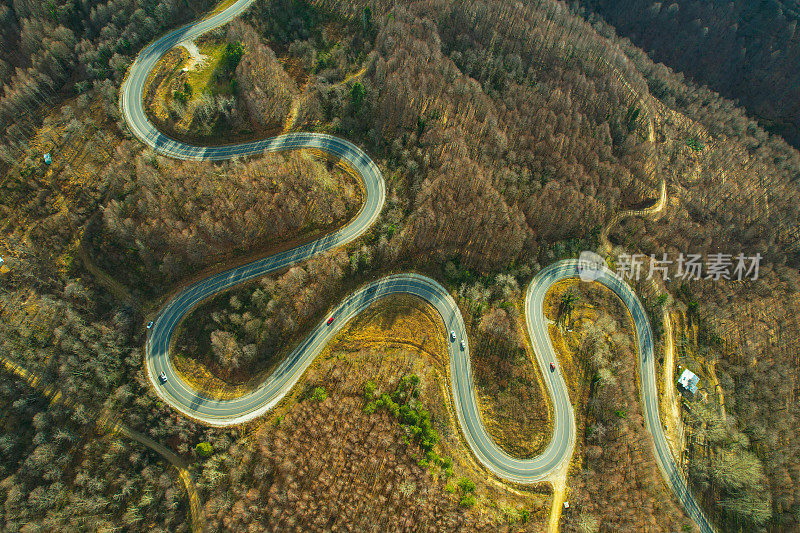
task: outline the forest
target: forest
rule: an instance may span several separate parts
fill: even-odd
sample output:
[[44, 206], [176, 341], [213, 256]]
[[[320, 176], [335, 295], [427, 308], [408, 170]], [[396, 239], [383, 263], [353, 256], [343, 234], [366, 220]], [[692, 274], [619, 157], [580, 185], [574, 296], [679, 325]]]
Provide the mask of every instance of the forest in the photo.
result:
[[106, 2], [90, 2], [86, 0], [56, 0], [44, 3], [38, 0], [4, 0], [0, 5], [0, 92], [0, 126], [3, 151], [0, 155], [4, 163], [13, 165], [22, 155], [26, 141], [40, 124], [46, 108], [57, 104], [66, 97], [110, 88], [116, 90], [134, 54], [150, 40], [179, 23], [187, 22], [207, 11], [215, 3], [209, 0], [110, 0]]
[[684, 74], [695, 83], [708, 86], [725, 97], [739, 101], [766, 130], [781, 136], [795, 147], [800, 147], [800, 36], [797, 29], [800, 12], [800, 5], [795, 1], [768, 0], [759, 2], [739, 0], [733, 2], [684, 0], [669, 2], [651, 2], [647, 0], [578, 0], [579, 12], [599, 16], [614, 27], [619, 34], [626, 37], [649, 54], [652, 59], [663, 63]]
[[[519, 421], [527, 435], [546, 417], [518, 413], [523, 399], [538, 395], [534, 382], [524, 383], [514, 304], [541, 266], [598, 246], [601, 228], [617, 212], [654, 200], [664, 177], [669, 199], [660, 219], [628, 218], [610, 232], [613, 245], [630, 253], [762, 253], [760, 279], [742, 282], [700, 280], [667, 284], [671, 299], [701, 331], [695, 353], [716, 367], [728, 414], [720, 431], [702, 431], [690, 475], [707, 512], [723, 530], [788, 531], [800, 526], [799, 370], [800, 158], [743, 96], [734, 94], [750, 112], [647, 56], [655, 46], [620, 37], [611, 25], [556, 0], [517, 3], [501, 0], [391, 2], [260, 0], [217, 38], [243, 44], [243, 56], [232, 73], [239, 88], [228, 108], [255, 136], [276, 126], [288, 100], [300, 102], [295, 128], [333, 133], [360, 145], [379, 165], [387, 181], [387, 204], [372, 231], [345, 247], [206, 303], [217, 315], [191, 325], [202, 333], [181, 343], [227, 380], [242, 380], [246, 369], [267, 364], [354, 285], [390, 272], [415, 270], [430, 274], [452, 291], [466, 315], [483, 390], [500, 398], [492, 407], [498, 419]], [[175, 162], [156, 154], [133, 139], [118, 116], [118, 87], [137, 50], [167, 29], [206, 13], [211, 2], [120, 0], [99, 3], [15, 1], [0, 4], [0, 252], [8, 269], [0, 278], [0, 341], [4, 357], [71, 399], [69, 408], [52, 403], [9, 372], [3, 376], [0, 506], [4, 524], [55, 529], [187, 530], [187, 500], [176, 471], [149, 449], [97, 429], [92, 422], [101, 411], [113, 412], [126, 426], [160, 443], [190, 463], [210, 525], [256, 525], [313, 529], [323, 511], [269, 516], [263, 506], [302, 486], [304, 494], [335, 494], [307, 472], [281, 466], [301, 451], [286, 444], [307, 429], [312, 412], [324, 429], [331, 420], [351, 419], [349, 433], [337, 425], [326, 438], [358, 444], [381, 439], [380, 456], [396, 461], [397, 482], [421, 485], [422, 473], [396, 444], [403, 424], [379, 408], [367, 420], [359, 399], [298, 401], [278, 432], [262, 430], [245, 443], [246, 428], [224, 430], [205, 427], [179, 416], [154, 395], [143, 372], [144, 325], [170, 294], [199, 275], [310, 239], [345, 223], [360, 208], [361, 192], [351, 176], [332, 162], [302, 153], [258, 156], [222, 163]], [[632, 430], [618, 424], [602, 401], [627, 402], [632, 423], [638, 421], [634, 375], [625, 375], [626, 385], [613, 395], [595, 390], [593, 424], [614, 427], [586, 438], [587, 472], [575, 489], [587, 508], [615, 478], [605, 464], [645, 453], [641, 441], [623, 447]], [[481, 530], [481, 497], [473, 510], [456, 510], [462, 495], [425, 486], [425, 503], [408, 517], [448, 512], [453, 530], [466, 521]], [[332, 449], [318, 453], [359, 488], [390, 499], [387, 477], [360, 479]], [[280, 473], [253, 481], [252, 492], [239, 493], [236, 484], [252, 475], [231, 467], [223, 477], [208, 462], [227, 451], [254, 471]], [[654, 464], [648, 462], [641, 479], [623, 476], [615, 499], [651, 497], [639, 484], [661, 479]], [[258, 73], [281, 68], [287, 72], [281, 98], [253, 97], [274, 90]], [[697, 424], [715, 428], [715, 415], [696, 411]], [[602, 531], [614, 527], [614, 516], [594, 524]], [[192, 135], [213, 140], [214, 131], [198, 129]], [[541, 442], [509, 450], [527, 454]], [[740, 504], [758, 494], [760, 505]]]
[[[566, 378], [576, 413], [576, 425], [581, 436], [574, 454], [575, 467], [568, 482], [571, 488], [570, 507], [564, 511], [563, 531], [618, 530], [679, 531], [691, 528], [690, 522], [678, 509], [679, 505], [662, 483], [645, 425], [636, 378], [636, 354], [632, 332], [633, 325], [620, 301], [595, 285], [566, 280], [552, 287], [545, 305], [546, 314], [553, 322], [565, 324], [565, 328], [550, 326], [550, 333]], [[626, 491], [617, 490], [625, 485]]]

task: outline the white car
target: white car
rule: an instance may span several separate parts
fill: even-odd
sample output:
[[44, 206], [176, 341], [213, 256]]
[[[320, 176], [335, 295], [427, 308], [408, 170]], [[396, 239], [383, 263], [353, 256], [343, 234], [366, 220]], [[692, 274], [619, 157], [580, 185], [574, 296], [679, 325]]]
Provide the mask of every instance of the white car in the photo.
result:
[[451, 342], [455, 342], [456, 338], [456, 334], [455, 331], [451, 330], [450, 334], [450, 338]]
[[167, 377], [164, 371], [161, 371], [159, 374], [159, 379], [162, 383], [166, 383], [167, 381]]

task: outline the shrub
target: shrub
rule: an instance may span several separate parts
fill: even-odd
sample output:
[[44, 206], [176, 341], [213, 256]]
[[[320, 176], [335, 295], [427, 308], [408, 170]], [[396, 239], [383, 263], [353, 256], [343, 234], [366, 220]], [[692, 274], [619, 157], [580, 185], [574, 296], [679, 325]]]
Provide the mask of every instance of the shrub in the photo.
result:
[[188, 99], [187, 95], [185, 93], [178, 91], [174, 91], [173, 95], [173, 99], [185, 105], [187, 103]]
[[244, 45], [240, 42], [230, 42], [227, 43], [223, 52], [221, 63], [222, 68], [225, 73], [228, 74], [232, 73], [238, 65], [244, 53]]
[[311, 399], [317, 402], [321, 402], [325, 400], [328, 396], [326, 389], [323, 387], [315, 387]]
[[365, 399], [370, 400], [374, 399], [375, 395], [376, 386], [374, 382], [368, 379], [364, 386], [364, 395]]
[[213, 449], [211, 444], [207, 442], [199, 442], [195, 447], [195, 451], [199, 457], [203, 458], [207, 458], [211, 456], [213, 452]]
[[359, 110], [366, 94], [366, 91], [364, 87], [360, 82], [355, 82], [351, 88], [350, 94], [352, 103], [355, 110]]
[[472, 507], [475, 503], [476, 502], [475, 497], [473, 494], [469, 493], [470, 494], [465, 494], [461, 499], [459, 503], [460, 506], [467, 508]]
[[459, 488], [461, 489], [463, 493], [474, 493], [476, 487], [474, 483], [470, 479], [466, 478], [461, 478], [458, 483]]
[[374, 383], [369, 381], [364, 384], [364, 395], [368, 402], [364, 408], [365, 412], [372, 413], [379, 408], [384, 408], [400, 421], [406, 431], [405, 440], [410, 443], [409, 436], [413, 438], [427, 455], [427, 462], [439, 464], [441, 460], [432, 450], [441, 438], [433, 428], [430, 413], [419, 406], [419, 402], [414, 399], [418, 397], [417, 385], [421, 382], [418, 376], [411, 374], [402, 378], [391, 395], [385, 393], [377, 397]]

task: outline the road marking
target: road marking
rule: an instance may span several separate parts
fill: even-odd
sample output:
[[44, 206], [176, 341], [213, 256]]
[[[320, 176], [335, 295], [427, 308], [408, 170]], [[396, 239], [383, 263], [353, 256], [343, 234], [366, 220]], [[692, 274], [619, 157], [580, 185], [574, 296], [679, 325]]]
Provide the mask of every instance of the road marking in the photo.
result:
[[[242, 155], [306, 148], [319, 149], [347, 161], [361, 177], [365, 191], [365, 204], [354, 219], [339, 231], [281, 254], [232, 269], [191, 285], [170, 301], [155, 320], [146, 348], [146, 365], [151, 383], [158, 396], [182, 413], [208, 424], [218, 426], [238, 424], [261, 415], [277, 403], [293, 386], [330, 338], [347, 323], [344, 319], [331, 328], [321, 323], [299, 348], [278, 366], [275, 373], [252, 393], [233, 400], [212, 400], [193, 390], [171, 370], [168, 347], [175, 327], [182, 317], [202, 301], [224, 290], [351, 242], [370, 228], [382, 209], [385, 198], [385, 185], [380, 170], [371, 159], [351, 142], [328, 135], [312, 133], [293, 133], [240, 145], [209, 147], [192, 146], [177, 142], [158, 131], [145, 117], [142, 96], [147, 75], [163, 54], [181, 41], [194, 38], [229, 21], [246, 9], [253, 0], [240, 0], [208, 19], [179, 28], [146, 47], [138, 56], [122, 86], [120, 102], [122, 113], [131, 130], [142, 142], [163, 154], [181, 159], [223, 160]], [[475, 399], [468, 347], [461, 353], [448, 341], [453, 399], [459, 423], [472, 451], [482, 464], [501, 478], [522, 483], [530, 483], [548, 479], [561, 471], [571, 458], [575, 439], [575, 424], [572, 408], [561, 372], [550, 373], [548, 363], [555, 360], [542, 311], [545, 292], [558, 280], [577, 276], [577, 260], [558, 262], [542, 270], [531, 283], [526, 294], [525, 310], [529, 336], [554, 405], [554, 433], [545, 451], [535, 458], [522, 460], [510, 457], [493, 442], [483, 425]], [[640, 359], [640, 370], [648, 385], [642, 387], [642, 400], [645, 406], [647, 428], [653, 436], [657, 459], [669, 485], [704, 531], [712, 530], [676, 473], [674, 464], [662, 454], [666, 445], [658, 416], [657, 400], [655, 396], [651, 330], [639, 301], [628, 285], [610, 273], [598, 280], [620, 297], [634, 316], [640, 353], [649, 356], [648, 363]], [[456, 303], [443, 287], [430, 278], [413, 274], [399, 274], [376, 282], [381, 291], [357, 302], [354, 298], [360, 291], [346, 298], [336, 309], [349, 319], [362, 311], [372, 302], [387, 295], [404, 292], [421, 297], [433, 305], [445, 323], [454, 319], [457, 331], [463, 335], [465, 328]], [[168, 373], [168, 384], [162, 384], [156, 377], [161, 370]]]

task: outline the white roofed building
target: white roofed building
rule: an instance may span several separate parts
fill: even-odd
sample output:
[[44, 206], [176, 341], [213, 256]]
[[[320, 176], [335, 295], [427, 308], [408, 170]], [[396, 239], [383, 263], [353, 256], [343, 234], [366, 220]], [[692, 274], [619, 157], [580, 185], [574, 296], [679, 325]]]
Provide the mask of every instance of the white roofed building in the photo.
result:
[[678, 380], [678, 383], [686, 390], [694, 394], [698, 390], [699, 377], [688, 369], [684, 369], [683, 373], [681, 375]]

